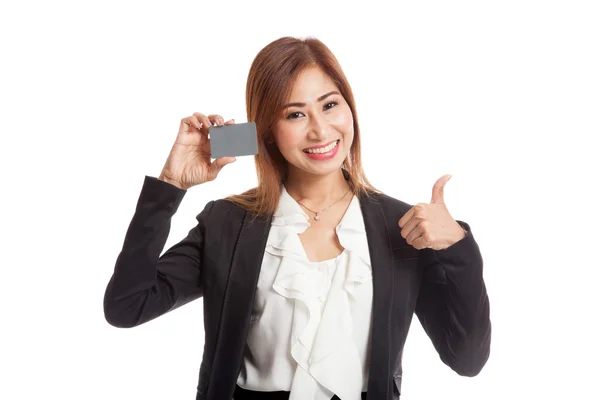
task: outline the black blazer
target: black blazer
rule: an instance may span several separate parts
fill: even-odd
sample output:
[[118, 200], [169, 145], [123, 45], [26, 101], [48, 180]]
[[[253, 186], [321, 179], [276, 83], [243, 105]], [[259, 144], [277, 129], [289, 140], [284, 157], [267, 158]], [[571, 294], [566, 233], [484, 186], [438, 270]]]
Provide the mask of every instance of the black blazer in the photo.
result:
[[[198, 223], [187, 236], [160, 256], [169, 234], [171, 219], [187, 191], [146, 175], [136, 208], [104, 297], [105, 318], [112, 326], [129, 328], [142, 324], [200, 297], [204, 298], [205, 345], [195, 400], [231, 400], [242, 365], [253, 300], [270, 226], [270, 218], [253, 218], [249, 213], [225, 200], [210, 201], [197, 217]], [[373, 198], [363, 196], [359, 199], [364, 220], [372, 264], [373, 288], [371, 359], [367, 396], [369, 400], [399, 399], [402, 376], [402, 352], [412, 318], [416, 314], [443, 362], [460, 375], [476, 376], [483, 367], [489, 356], [491, 329], [488, 298], [482, 274], [482, 256], [467, 223], [459, 222], [467, 232], [466, 237], [445, 250], [415, 249], [401, 237], [398, 221], [412, 206], [385, 195], [378, 195]]]

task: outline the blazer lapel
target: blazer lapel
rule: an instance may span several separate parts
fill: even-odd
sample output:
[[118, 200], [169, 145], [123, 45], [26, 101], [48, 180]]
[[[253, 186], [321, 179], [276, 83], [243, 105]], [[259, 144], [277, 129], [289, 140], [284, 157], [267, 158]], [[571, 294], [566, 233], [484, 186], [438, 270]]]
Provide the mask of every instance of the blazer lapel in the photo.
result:
[[266, 245], [271, 225], [270, 218], [257, 218], [252, 221], [252, 214], [246, 213], [232, 260], [229, 279], [224, 298], [223, 307], [211, 378], [207, 398], [214, 399], [228, 399], [232, 398], [239, 371], [243, 357], [243, 352], [247, 337], [252, 305]]
[[390, 372], [389, 359], [392, 299], [393, 295], [393, 258], [389, 238], [388, 230], [381, 204], [377, 202], [375, 197], [369, 198], [363, 194], [360, 199], [367, 237], [372, 267], [373, 283], [372, 325], [371, 344], [371, 357], [368, 388], [368, 399], [389, 399], [390, 382]]

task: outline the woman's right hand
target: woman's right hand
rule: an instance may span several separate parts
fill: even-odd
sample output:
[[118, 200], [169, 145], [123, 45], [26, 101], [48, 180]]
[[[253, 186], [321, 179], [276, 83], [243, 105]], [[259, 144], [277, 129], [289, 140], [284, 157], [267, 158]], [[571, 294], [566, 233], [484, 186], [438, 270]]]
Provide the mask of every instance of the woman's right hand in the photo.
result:
[[177, 137], [168, 158], [158, 179], [168, 182], [182, 189], [186, 189], [205, 182], [214, 180], [223, 166], [236, 161], [235, 157], [221, 157], [211, 162], [210, 144], [208, 136], [208, 130], [211, 125], [220, 126], [234, 124], [234, 119], [225, 122], [221, 116], [214, 114], [207, 116], [200, 113], [194, 113], [193, 115], [182, 119]]

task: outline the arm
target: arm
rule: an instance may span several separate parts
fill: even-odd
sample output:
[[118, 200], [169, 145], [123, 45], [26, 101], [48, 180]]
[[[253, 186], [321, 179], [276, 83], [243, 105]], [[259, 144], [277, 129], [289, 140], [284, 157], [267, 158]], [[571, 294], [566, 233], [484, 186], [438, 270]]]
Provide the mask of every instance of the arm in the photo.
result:
[[202, 296], [201, 275], [201, 260], [203, 249], [204, 221], [211, 209], [213, 202], [208, 203], [204, 210], [197, 217], [198, 223], [183, 240], [173, 246], [159, 257], [169, 235], [171, 219], [187, 191], [152, 177], [146, 176], [134, 215], [127, 231], [122, 249], [117, 259], [113, 274], [106, 288], [104, 299], [104, 311], [107, 322], [116, 327], [133, 327], [147, 322]]
[[424, 273], [416, 308], [416, 313], [425, 331], [430, 338], [442, 361], [459, 374], [465, 376], [475, 376], [480, 372], [489, 357], [491, 336], [491, 324], [489, 314], [489, 300], [482, 274], [483, 262], [481, 254], [468, 225], [462, 221], [457, 221], [467, 232], [465, 237], [453, 245], [443, 250], [424, 249], [421, 262]]

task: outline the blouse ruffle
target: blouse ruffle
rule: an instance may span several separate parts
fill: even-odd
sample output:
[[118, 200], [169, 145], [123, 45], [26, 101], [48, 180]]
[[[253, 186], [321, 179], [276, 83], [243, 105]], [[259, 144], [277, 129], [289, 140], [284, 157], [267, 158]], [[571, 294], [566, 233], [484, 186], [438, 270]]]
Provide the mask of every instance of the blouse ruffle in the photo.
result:
[[279, 258], [280, 262], [272, 288], [282, 296], [295, 300], [291, 339], [291, 354], [298, 365], [292, 383], [290, 400], [304, 400], [308, 398], [319, 400], [329, 400], [334, 393], [344, 400], [360, 400], [363, 380], [363, 368], [360, 355], [353, 337], [352, 302], [357, 300], [356, 295], [361, 285], [370, 284], [372, 278], [371, 265], [364, 225], [358, 199], [354, 197], [336, 230], [340, 243], [345, 250], [336, 258], [334, 274], [318, 273], [317, 266], [324, 263], [310, 263], [298, 235], [304, 232], [310, 225], [309, 217], [283, 187], [280, 202], [272, 221], [266, 252]]

